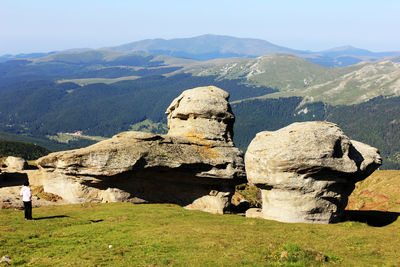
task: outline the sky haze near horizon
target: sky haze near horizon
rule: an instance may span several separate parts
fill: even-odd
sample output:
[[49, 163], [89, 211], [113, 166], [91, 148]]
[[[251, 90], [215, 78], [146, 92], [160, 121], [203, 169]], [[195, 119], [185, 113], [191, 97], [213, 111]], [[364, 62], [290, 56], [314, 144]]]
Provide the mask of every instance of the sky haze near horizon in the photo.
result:
[[149, 0], [145, 1], [103, 0], [71, 0], [67, 1], [63, 0], [0, 0], [0, 55], [37, 52], [45, 52], [77, 48], [98, 48], [123, 44], [144, 39], [161, 38], [167, 39], [192, 37], [205, 34], [213, 34], [262, 39], [283, 46], [295, 49], [318, 51], [345, 45], [349, 45], [374, 51], [400, 51], [400, 36], [397, 32], [400, 27], [400, 1], [396, 0], [374, 1], [370, 0], [334, 1], [308, 0], [301, 1], [291, 0], [280, 1], [260, 0], [204, 0], [200, 1], [182, 0]]

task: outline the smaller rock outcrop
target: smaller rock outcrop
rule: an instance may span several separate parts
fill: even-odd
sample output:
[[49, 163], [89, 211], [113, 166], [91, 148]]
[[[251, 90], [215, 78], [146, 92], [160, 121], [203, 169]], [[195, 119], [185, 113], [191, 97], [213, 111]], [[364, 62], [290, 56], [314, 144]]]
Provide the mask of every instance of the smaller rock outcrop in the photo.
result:
[[11, 156], [8, 156], [4, 162], [7, 167], [7, 171], [13, 171], [15, 172], [23, 170], [27, 167], [27, 162], [23, 158]]
[[261, 189], [262, 197], [262, 209], [260, 213], [250, 209], [247, 215], [286, 222], [304, 222], [327, 223], [339, 221], [347, 204], [348, 197], [354, 189], [355, 183], [366, 178], [377, 168], [381, 165], [381, 158], [377, 149], [362, 143], [349, 139], [336, 124], [326, 122], [305, 122], [301, 123], [295, 123], [274, 132], [265, 131], [258, 133], [249, 146], [245, 158], [246, 170], [248, 181]]

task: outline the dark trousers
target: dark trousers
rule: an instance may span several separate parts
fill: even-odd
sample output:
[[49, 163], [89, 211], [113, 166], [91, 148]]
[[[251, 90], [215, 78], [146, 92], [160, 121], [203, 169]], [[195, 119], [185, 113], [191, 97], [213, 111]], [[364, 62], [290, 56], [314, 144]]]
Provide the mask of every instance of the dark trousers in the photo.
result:
[[32, 218], [32, 202], [30, 201], [27, 202], [23, 201], [24, 205], [25, 217], [25, 219], [31, 220]]

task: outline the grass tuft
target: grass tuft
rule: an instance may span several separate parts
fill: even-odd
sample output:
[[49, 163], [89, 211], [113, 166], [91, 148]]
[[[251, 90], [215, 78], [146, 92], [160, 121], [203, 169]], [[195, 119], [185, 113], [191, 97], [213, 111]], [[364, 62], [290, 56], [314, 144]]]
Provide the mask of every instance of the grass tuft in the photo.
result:
[[266, 256], [266, 260], [268, 265], [277, 266], [303, 266], [320, 265], [323, 263], [337, 263], [341, 261], [339, 257], [338, 257], [307, 249], [303, 249], [296, 244], [285, 244], [280, 248], [270, 253]]

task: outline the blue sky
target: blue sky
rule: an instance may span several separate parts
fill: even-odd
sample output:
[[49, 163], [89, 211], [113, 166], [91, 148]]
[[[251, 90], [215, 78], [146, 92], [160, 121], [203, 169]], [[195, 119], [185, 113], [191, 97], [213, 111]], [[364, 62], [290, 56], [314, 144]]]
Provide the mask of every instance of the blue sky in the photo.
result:
[[379, 0], [375, 1], [365, 0], [317, 0], [282, 0], [278, 1], [260, 0], [201, 0], [197, 1], [185, 0], [60, 0], [0, 0], [0, 54], [12, 53], [41, 52], [74, 48], [97, 48], [116, 45], [149, 38], [176, 38], [191, 37], [207, 33], [263, 39], [279, 45], [297, 49], [321, 50], [344, 45], [350, 45], [375, 51], [400, 51], [400, 0]]

